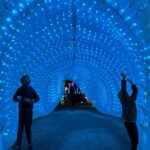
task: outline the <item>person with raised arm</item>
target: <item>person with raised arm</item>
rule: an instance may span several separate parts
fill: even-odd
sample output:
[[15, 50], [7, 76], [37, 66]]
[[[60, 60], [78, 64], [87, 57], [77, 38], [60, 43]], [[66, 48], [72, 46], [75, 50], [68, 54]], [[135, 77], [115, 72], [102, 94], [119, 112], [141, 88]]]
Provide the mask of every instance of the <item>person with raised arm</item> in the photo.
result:
[[[136, 101], [138, 93], [138, 89], [137, 87], [131, 80], [127, 79], [127, 74], [121, 73], [122, 80], [121, 83], [121, 89], [119, 93], [118, 94], [118, 98], [119, 98], [122, 105], [122, 118], [124, 122], [125, 126], [126, 129], [132, 144], [131, 150], [137, 150], [138, 144], [138, 131], [136, 123], [137, 118], [137, 114]], [[132, 94], [130, 95], [128, 94], [126, 84], [127, 84], [127, 80], [131, 85], [132, 90]]]

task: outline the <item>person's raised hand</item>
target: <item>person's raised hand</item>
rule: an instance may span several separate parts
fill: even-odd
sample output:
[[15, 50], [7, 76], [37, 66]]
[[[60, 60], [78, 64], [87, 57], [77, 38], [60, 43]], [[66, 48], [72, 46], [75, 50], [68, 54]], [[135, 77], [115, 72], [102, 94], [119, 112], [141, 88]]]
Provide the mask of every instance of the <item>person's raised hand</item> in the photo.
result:
[[126, 74], [122, 72], [121, 71], [121, 75], [123, 79], [126, 79], [127, 75], [128, 74]]
[[129, 83], [133, 85], [133, 82], [129, 79], [127, 79]]

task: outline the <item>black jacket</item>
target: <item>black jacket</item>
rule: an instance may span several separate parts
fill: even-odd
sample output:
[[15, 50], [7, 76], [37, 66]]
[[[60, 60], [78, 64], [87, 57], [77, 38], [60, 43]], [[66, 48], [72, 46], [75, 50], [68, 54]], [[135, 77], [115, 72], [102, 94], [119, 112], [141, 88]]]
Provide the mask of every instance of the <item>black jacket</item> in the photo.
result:
[[132, 90], [132, 94], [130, 95], [129, 96], [126, 88], [126, 80], [122, 80], [121, 93], [122, 93], [121, 96], [120, 100], [121, 98], [122, 110], [122, 116], [124, 121], [135, 122], [137, 118], [137, 111], [136, 104], [135, 102], [137, 97], [138, 91], [138, 90], [135, 84], [134, 84], [131, 86]]
[[[38, 102], [40, 98], [39, 97], [36, 92], [31, 86], [27, 86], [23, 85], [24, 86], [19, 87], [13, 97], [13, 101], [18, 102], [19, 102], [19, 111], [23, 110], [24, 111], [28, 111], [28, 112], [33, 110], [33, 105], [35, 104], [29, 104], [26, 102], [25, 102], [24, 98], [27, 98], [32, 99], [36, 102]], [[17, 97], [17, 96], [21, 96], [22, 97], [20, 102]]]

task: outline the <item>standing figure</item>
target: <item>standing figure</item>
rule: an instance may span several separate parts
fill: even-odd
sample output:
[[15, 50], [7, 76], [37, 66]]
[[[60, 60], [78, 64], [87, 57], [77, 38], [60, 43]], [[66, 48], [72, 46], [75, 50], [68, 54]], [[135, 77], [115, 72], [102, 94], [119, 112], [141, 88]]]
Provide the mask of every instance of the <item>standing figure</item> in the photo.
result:
[[31, 83], [30, 77], [28, 75], [24, 75], [21, 79], [20, 81], [22, 84], [22, 86], [18, 88], [15, 94], [14, 93], [13, 101], [18, 102], [19, 102], [19, 117], [18, 124], [17, 141], [17, 149], [21, 149], [22, 137], [22, 135], [24, 127], [25, 127], [26, 134], [28, 145], [28, 149], [31, 150], [32, 148], [31, 131], [32, 119], [33, 113], [33, 109], [34, 103], [39, 101], [39, 97], [34, 89], [30, 86], [30, 81]]
[[73, 107], [74, 103], [75, 105], [74, 96], [75, 96], [74, 93], [74, 83], [72, 83], [74, 82], [70, 83], [69, 90], [70, 95], [69, 93], [70, 99], [70, 101]]
[[[121, 73], [122, 79], [121, 86], [121, 90], [118, 94], [118, 98], [119, 98], [122, 105], [122, 117], [124, 121], [125, 126], [131, 141], [132, 146], [131, 150], [137, 150], [138, 144], [138, 131], [136, 123], [137, 117], [137, 111], [136, 104], [135, 102], [137, 97], [138, 91], [138, 90], [135, 84], [134, 84], [128, 79], [126, 80], [127, 74]], [[127, 91], [126, 84], [127, 81], [132, 85], [131, 86], [132, 90], [132, 94], [130, 96]]]

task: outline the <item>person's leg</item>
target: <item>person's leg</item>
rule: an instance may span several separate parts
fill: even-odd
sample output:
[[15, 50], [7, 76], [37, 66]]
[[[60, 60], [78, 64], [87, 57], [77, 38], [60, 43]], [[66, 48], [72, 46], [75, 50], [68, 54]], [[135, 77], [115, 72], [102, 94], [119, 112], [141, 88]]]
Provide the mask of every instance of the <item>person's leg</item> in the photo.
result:
[[72, 105], [75, 105], [74, 100], [74, 94], [72, 94]]
[[137, 150], [138, 142], [138, 132], [137, 128], [136, 123], [132, 122], [125, 122], [125, 126], [127, 130], [129, 137], [131, 141], [132, 147], [131, 149], [133, 150]]
[[131, 127], [132, 126], [131, 138], [132, 136], [132, 150], [137, 150], [138, 144], [138, 130], [136, 124], [137, 123], [132, 123]]
[[74, 104], [74, 94], [70, 94], [71, 105], [73, 106]]
[[32, 144], [31, 135], [31, 130], [32, 120], [32, 116], [33, 112], [26, 112], [25, 126], [26, 134], [28, 144], [31, 145]]
[[24, 127], [25, 121], [25, 116], [24, 111], [20, 111], [19, 114], [18, 126], [17, 139], [17, 144], [20, 148], [22, 141], [22, 135]]

